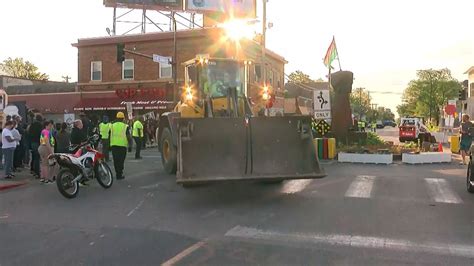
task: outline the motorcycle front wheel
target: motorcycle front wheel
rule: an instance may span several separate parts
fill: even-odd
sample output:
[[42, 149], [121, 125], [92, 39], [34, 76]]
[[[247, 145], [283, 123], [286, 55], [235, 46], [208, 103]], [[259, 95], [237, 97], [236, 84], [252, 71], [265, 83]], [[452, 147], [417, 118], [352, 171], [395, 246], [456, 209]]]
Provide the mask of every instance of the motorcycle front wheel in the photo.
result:
[[113, 183], [113, 176], [112, 171], [108, 165], [108, 164], [104, 162], [101, 162], [97, 164], [96, 169], [96, 178], [98, 182], [103, 188], [107, 189], [111, 187]]
[[59, 171], [59, 172], [57, 176], [56, 182], [59, 192], [65, 197], [69, 199], [75, 198], [77, 195], [79, 191], [79, 182], [75, 181], [73, 181], [75, 178], [74, 174], [68, 169], [64, 168]]

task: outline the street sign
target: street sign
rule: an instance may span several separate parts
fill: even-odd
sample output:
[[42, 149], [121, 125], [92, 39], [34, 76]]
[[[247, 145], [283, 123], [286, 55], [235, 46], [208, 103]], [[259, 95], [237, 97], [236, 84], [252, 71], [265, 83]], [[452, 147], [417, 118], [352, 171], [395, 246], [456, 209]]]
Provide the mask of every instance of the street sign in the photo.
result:
[[330, 119], [331, 117], [331, 112], [330, 95], [329, 90], [315, 90], [314, 93], [314, 117], [317, 119]]
[[446, 104], [445, 109], [446, 114], [450, 115], [454, 115], [454, 114], [456, 111], [456, 106], [454, 105], [447, 105]]
[[153, 54], [153, 61], [158, 63], [165, 64], [170, 64], [171, 60], [171, 57], [163, 56], [155, 54]]
[[128, 119], [131, 120], [133, 119], [133, 109], [132, 104], [131, 102], [127, 102], [126, 104], [126, 108], [128, 116]]

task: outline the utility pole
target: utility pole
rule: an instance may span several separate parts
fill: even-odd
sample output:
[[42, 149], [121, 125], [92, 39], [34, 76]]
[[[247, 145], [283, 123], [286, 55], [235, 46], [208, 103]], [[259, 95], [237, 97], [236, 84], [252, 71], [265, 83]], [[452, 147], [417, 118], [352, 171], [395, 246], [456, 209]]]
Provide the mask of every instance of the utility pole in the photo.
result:
[[266, 50], [266, 31], [267, 27], [266, 16], [266, 4], [267, 0], [262, 0], [263, 2], [263, 6], [262, 31], [261, 47], [262, 49], [262, 71], [263, 71], [262, 75], [264, 83], [265, 86], [266, 84], [266, 62], [265, 58]]
[[178, 68], [177, 55], [177, 25], [175, 16], [175, 12], [173, 11], [171, 16], [173, 29], [173, 58], [172, 62], [173, 82], [174, 82], [173, 87], [173, 102], [176, 103], [177, 101], [176, 97], [177, 93], [178, 86], [177, 81], [177, 72]]

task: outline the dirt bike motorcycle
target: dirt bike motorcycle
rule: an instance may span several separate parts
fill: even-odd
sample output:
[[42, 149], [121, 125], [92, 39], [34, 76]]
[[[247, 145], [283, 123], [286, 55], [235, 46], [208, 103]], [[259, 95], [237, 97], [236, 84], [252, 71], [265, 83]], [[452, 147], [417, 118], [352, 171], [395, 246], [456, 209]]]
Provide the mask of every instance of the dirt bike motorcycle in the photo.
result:
[[94, 135], [80, 145], [72, 146], [68, 149], [74, 152], [73, 154], [60, 153], [56, 153], [49, 156], [49, 165], [52, 166], [58, 164], [60, 168], [56, 178], [56, 182], [59, 192], [65, 197], [70, 199], [76, 197], [79, 191], [80, 183], [96, 178], [101, 187], [108, 189], [113, 185], [113, 175], [111, 169], [105, 161], [105, 156], [100, 152], [93, 148], [94, 144], [98, 141], [100, 135]]

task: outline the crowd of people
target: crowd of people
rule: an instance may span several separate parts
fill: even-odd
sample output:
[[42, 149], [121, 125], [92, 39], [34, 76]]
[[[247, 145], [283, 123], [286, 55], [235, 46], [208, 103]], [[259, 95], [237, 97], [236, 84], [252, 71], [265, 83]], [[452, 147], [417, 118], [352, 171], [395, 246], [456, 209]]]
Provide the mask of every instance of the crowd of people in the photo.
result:
[[[104, 116], [100, 121], [90, 119], [82, 112], [80, 118], [73, 122], [72, 127], [66, 123], [55, 123], [51, 120], [47, 120], [40, 114], [32, 115], [29, 123], [22, 123], [22, 117], [15, 115], [6, 117], [6, 121], [1, 132], [0, 166], [5, 172], [5, 179], [11, 179], [15, 177], [15, 173], [20, 172], [22, 168], [29, 167], [33, 177], [43, 183], [49, 184], [54, 182], [58, 169], [48, 165], [48, 157], [54, 153], [69, 153], [73, 151], [69, 147], [84, 143], [91, 136], [97, 132], [101, 140], [100, 145], [107, 161], [109, 161], [109, 151], [112, 151], [118, 180], [123, 177], [123, 166], [127, 151], [131, 152], [132, 145], [131, 141], [135, 141], [135, 159], [141, 159], [141, 150], [145, 147], [156, 142], [154, 133], [156, 129], [157, 123], [154, 119], [146, 119], [139, 117], [133, 121], [126, 121], [123, 112], [118, 112], [115, 122]], [[111, 137], [111, 130], [116, 121], [122, 123], [127, 136], [125, 145], [119, 144], [126, 147], [124, 152], [122, 148], [117, 149], [117, 145], [113, 145]], [[120, 156], [114, 156], [120, 152]], [[114, 149], [119, 151], [114, 153]]]

